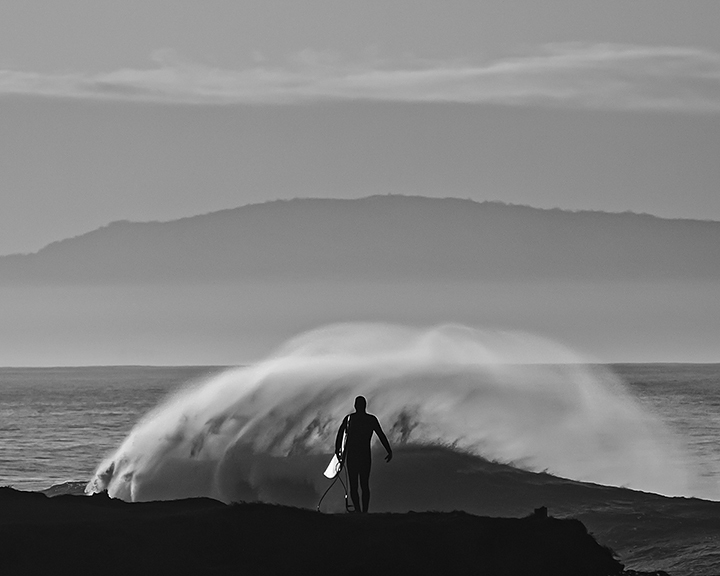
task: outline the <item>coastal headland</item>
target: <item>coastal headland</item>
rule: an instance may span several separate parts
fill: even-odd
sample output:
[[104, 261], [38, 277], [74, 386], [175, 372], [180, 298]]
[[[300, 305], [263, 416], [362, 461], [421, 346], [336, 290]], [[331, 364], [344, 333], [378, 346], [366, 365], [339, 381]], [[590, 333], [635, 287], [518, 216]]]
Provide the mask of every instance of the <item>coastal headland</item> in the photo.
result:
[[360, 515], [348, 514], [323, 514], [304, 509], [260, 503], [225, 504], [208, 498], [130, 504], [101, 494], [90, 496], [63, 495], [51, 498], [42, 493], [24, 492], [0, 487], [0, 535], [3, 551], [0, 557], [0, 571], [4, 574], [48, 574], [52, 573], [97, 574], [319, 574], [338, 571], [348, 574], [443, 574], [607, 576], [623, 573], [623, 565], [610, 549], [597, 542], [579, 520], [553, 518], [540, 509], [523, 518], [497, 518], [477, 516], [463, 512], [419, 512]]

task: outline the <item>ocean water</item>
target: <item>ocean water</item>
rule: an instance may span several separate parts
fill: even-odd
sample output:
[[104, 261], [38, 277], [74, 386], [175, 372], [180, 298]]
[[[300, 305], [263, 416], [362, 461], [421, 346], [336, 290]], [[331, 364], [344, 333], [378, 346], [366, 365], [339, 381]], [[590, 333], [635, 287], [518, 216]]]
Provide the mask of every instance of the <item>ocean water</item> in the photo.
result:
[[706, 495], [720, 501], [720, 364], [626, 364], [611, 366], [612, 370], [627, 384], [633, 396], [650, 412], [656, 415], [673, 430], [679, 439], [702, 483], [707, 488]]
[[172, 392], [199, 378], [205, 377], [224, 369], [208, 367], [157, 367], [110, 366], [106, 367], [38, 368], [0, 368], [0, 485], [8, 485], [23, 490], [42, 490], [64, 482], [89, 480], [102, 457], [114, 450], [124, 439], [141, 416], [154, 407]]
[[[156, 367], [110, 366], [105, 367], [37, 368], [0, 368], [0, 484], [24, 490], [42, 490], [64, 482], [90, 480], [101, 459], [119, 446], [140, 418], [174, 392], [223, 372], [227, 367]], [[627, 385], [634, 398], [671, 428], [690, 457], [691, 465], [705, 482], [706, 497], [720, 500], [720, 364], [625, 364], [609, 366]]]
[[[667, 570], [674, 574], [720, 574], [720, 365], [652, 364], [600, 366], [506, 362], [528, 347], [548, 355], [546, 343], [497, 337], [463, 331], [400, 332], [366, 327], [315, 332], [293, 341], [266, 360], [253, 367], [105, 367], [0, 369], [0, 484], [38, 491], [69, 482], [82, 482], [129, 500], [208, 495], [224, 500], [264, 500], [313, 507], [329, 482], [322, 477], [340, 416], [350, 410], [355, 393], [365, 393], [397, 450], [392, 465], [373, 464], [373, 510], [461, 509], [488, 515], [524, 515], [545, 504], [553, 515], [579, 517], [601, 542], [610, 545], [630, 568]], [[341, 511], [344, 497], [338, 488], [324, 502], [324, 511]], [[481, 368], [465, 361], [485, 354]]]

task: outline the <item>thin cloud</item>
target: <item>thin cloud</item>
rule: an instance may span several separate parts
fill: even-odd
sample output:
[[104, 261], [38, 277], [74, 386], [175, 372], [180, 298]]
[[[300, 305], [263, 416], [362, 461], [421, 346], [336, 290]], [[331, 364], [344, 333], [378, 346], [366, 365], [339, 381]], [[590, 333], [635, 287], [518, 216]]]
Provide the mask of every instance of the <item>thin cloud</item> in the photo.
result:
[[154, 67], [143, 69], [128, 68], [100, 74], [44, 74], [0, 69], [0, 94], [29, 94], [70, 97], [194, 103], [288, 103], [319, 100], [348, 100], [352, 99], [419, 102], [499, 103], [521, 105], [543, 104], [616, 109], [659, 109], [720, 112], [720, 53], [691, 48], [598, 44], [592, 45], [571, 43], [545, 46], [535, 53], [487, 62], [408, 60], [394, 62], [373, 57], [361, 62], [347, 62], [338, 55], [306, 51], [291, 57], [284, 66], [272, 66], [258, 57], [254, 66], [239, 70], [213, 68], [185, 61], [171, 50], [162, 50], [153, 55]]

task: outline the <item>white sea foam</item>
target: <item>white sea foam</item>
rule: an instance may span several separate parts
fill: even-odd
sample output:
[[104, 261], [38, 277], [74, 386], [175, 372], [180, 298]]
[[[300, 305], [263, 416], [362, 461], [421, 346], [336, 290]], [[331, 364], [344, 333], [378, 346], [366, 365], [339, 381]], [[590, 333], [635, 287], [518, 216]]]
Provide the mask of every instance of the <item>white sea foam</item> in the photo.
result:
[[673, 436], [632, 398], [619, 380], [605, 368], [588, 365], [574, 352], [551, 341], [524, 333], [487, 331], [453, 325], [422, 329], [381, 324], [341, 324], [321, 328], [298, 336], [264, 360], [247, 367], [231, 369], [174, 396], [142, 418], [116, 452], [100, 464], [86, 491], [108, 490], [111, 496], [134, 501], [207, 495], [225, 501], [260, 499], [294, 504], [297, 491], [313, 495], [324, 490], [323, 459], [332, 455], [335, 431], [357, 395], [367, 396], [370, 411], [378, 416], [393, 443], [443, 445], [502, 462], [578, 480], [639, 489], [669, 495], [689, 495], [692, 480]]

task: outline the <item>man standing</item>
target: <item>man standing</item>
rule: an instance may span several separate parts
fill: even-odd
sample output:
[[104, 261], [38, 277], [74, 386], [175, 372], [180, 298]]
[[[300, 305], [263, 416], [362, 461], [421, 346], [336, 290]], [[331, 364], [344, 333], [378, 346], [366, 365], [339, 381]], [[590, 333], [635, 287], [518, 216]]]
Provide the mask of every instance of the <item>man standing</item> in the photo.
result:
[[[366, 412], [367, 402], [363, 396], [358, 396], [354, 401], [355, 412], [346, 416], [343, 420], [336, 437], [335, 451], [338, 457], [342, 461], [342, 447], [343, 433], [348, 432], [345, 447], [345, 464], [349, 478], [350, 492], [355, 512], [368, 512], [370, 498], [369, 479], [371, 467], [371, 443], [373, 432], [376, 433], [387, 453], [384, 461], [389, 462], [392, 458], [392, 450], [377, 418], [373, 415]], [[362, 507], [360, 507], [360, 500], [358, 492], [358, 480], [362, 491]]]

